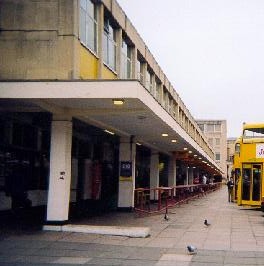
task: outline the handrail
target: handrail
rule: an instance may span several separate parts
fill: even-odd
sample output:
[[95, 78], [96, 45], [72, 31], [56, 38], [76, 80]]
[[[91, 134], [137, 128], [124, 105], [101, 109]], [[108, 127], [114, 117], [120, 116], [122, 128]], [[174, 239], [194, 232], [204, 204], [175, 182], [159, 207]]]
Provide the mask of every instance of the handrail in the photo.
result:
[[165, 210], [167, 212], [168, 208], [170, 208], [183, 203], [188, 203], [189, 200], [204, 196], [208, 193], [216, 190], [221, 187], [222, 182], [218, 182], [216, 183], [204, 184], [200, 184], [182, 185], [166, 187], [146, 188], [136, 188], [134, 191], [135, 200], [134, 204], [134, 208], [135, 212], [150, 214], [153, 213], [159, 213]]

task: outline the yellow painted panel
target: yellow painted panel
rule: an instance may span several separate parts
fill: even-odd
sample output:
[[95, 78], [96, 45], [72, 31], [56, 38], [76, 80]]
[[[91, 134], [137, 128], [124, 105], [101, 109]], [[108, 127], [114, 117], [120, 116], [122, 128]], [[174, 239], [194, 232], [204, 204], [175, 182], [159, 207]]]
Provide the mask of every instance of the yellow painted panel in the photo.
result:
[[83, 79], [97, 79], [97, 73], [98, 63], [97, 65], [98, 60], [95, 55], [94, 55], [87, 49], [80, 44], [80, 78]]
[[103, 66], [102, 75], [102, 79], [117, 79], [117, 78], [116, 74], [111, 71], [110, 69], [105, 66]]

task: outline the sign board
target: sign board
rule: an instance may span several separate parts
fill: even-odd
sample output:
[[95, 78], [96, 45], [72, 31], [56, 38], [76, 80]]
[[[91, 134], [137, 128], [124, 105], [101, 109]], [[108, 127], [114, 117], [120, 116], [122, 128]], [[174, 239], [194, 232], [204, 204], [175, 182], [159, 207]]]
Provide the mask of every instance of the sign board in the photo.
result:
[[121, 161], [120, 164], [120, 181], [131, 181], [132, 179], [132, 162], [128, 161]]
[[256, 158], [264, 158], [264, 144], [256, 144]]

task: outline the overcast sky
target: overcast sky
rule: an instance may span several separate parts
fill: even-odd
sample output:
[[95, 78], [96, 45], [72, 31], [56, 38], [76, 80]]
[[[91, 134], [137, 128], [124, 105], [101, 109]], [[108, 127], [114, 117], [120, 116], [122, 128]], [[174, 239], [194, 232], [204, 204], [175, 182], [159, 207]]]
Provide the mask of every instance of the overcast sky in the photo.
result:
[[159, 64], [169, 80], [195, 119], [227, 119], [227, 137], [237, 137], [241, 134], [242, 123], [264, 122], [264, 66], [264, 0], [258, 0], [134, 0], [117, 0]]

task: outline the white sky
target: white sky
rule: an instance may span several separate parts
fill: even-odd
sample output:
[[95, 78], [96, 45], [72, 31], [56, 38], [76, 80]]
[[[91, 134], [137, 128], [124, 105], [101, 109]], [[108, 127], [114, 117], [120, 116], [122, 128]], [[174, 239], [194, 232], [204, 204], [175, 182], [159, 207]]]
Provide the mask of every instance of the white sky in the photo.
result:
[[131, 0], [117, 0], [159, 64], [169, 80], [195, 119], [227, 119], [227, 137], [237, 137], [241, 134], [243, 122], [264, 122], [264, 113], [263, 109], [264, 93], [264, 0]]

